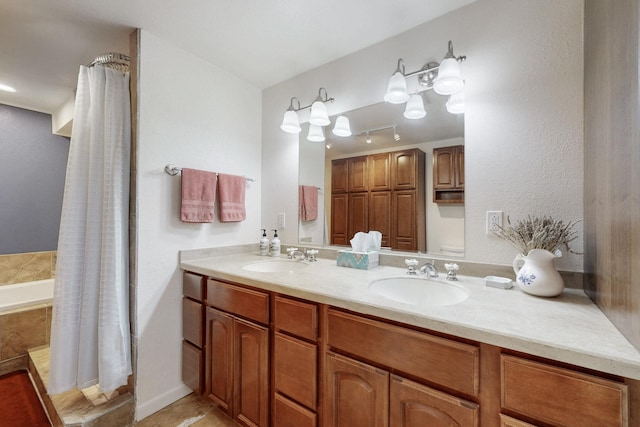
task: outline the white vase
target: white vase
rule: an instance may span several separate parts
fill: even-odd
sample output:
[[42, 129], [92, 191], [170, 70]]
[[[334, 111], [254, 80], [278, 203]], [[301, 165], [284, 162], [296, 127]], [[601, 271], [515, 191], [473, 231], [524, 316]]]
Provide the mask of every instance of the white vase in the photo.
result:
[[555, 254], [543, 249], [532, 249], [527, 256], [520, 254], [517, 255], [513, 262], [513, 268], [516, 275], [516, 282], [520, 289], [527, 293], [538, 296], [549, 297], [557, 296], [563, 292], [564, 287], [564, 283], [561, 276], [554, 266], [554, 259], [561, 257], [562, 253], [557, 249]]

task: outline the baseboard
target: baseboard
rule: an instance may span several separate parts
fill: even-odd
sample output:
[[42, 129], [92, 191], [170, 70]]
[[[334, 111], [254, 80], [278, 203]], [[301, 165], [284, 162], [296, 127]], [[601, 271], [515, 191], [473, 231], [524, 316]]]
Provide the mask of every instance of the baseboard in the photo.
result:
[[193, 391], [183, 384], [172, 389], [145, 402], [136, 401], [135, 416], [135, 420], [139, 421], [162, 409], [192, 392]]

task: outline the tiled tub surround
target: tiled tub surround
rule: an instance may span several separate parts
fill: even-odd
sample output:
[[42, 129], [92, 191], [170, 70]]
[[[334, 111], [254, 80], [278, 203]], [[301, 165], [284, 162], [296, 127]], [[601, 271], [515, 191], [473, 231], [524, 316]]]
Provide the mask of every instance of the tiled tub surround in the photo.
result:
[[481, 278], [459, 274], [457, 284], [469, 293], [469, 299], [455, 305], [421, 308], [389, 300], [368, 291], [369, 283], [380, 278], [406, 276], [404, 268], [381, 266], [371, 270], [359, 270], [336, 266], [336, 259], [320, 259], [304, 268], [290, 273], [263, 273], [244, 270], [242, 265], [270, 259], [253, 254], [220, 255], [225, 250], [215, 251], [190, 251], [181, 253], [180, 267], [185, 270], [205, 275], [214, 275], [220, 279], [240, 282], [258, 288], [297, 297], [436, 331], [594, 370], [640, 380], [640, 352], [634, 348], [580, 289], [566, 289], [562, 295], [554, 298], [541, 298], [528, 295], [516, 288], [504, 290], [483, 286]]
[[50, 302], [19, 308], [0, 313], [0, 375], [22, 369], [28, 369], [27, 351], [32, 348], [49, 344], [50, 338], [52, 307]]
[[41, 252], [23, 253], [0, 255], [0, 286], [8, 284], [20, 283], [46, 279], [54, 277], [57, 255], [57, 251], [48, 251], [46, 252]]

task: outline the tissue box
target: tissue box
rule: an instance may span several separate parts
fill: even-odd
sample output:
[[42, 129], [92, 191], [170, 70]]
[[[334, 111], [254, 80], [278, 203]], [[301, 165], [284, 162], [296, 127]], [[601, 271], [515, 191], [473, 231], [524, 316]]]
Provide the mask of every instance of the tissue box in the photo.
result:
[[379, 265], [379, 254], [377, 251], [357, 252], [349, 250], [338, 250], [337, 265], [340, 266], [366, 270], [374, 268]]

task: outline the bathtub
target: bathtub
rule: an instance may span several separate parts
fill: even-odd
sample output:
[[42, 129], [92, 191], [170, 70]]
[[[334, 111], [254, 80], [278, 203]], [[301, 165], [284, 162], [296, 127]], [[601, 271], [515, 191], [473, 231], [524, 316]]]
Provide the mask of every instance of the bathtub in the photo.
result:
[[54, 279], [45, 279], [36, 281], [0, 286], [0, 313], [18, 308], [39, 304], [50, 304], [53, 297]]

